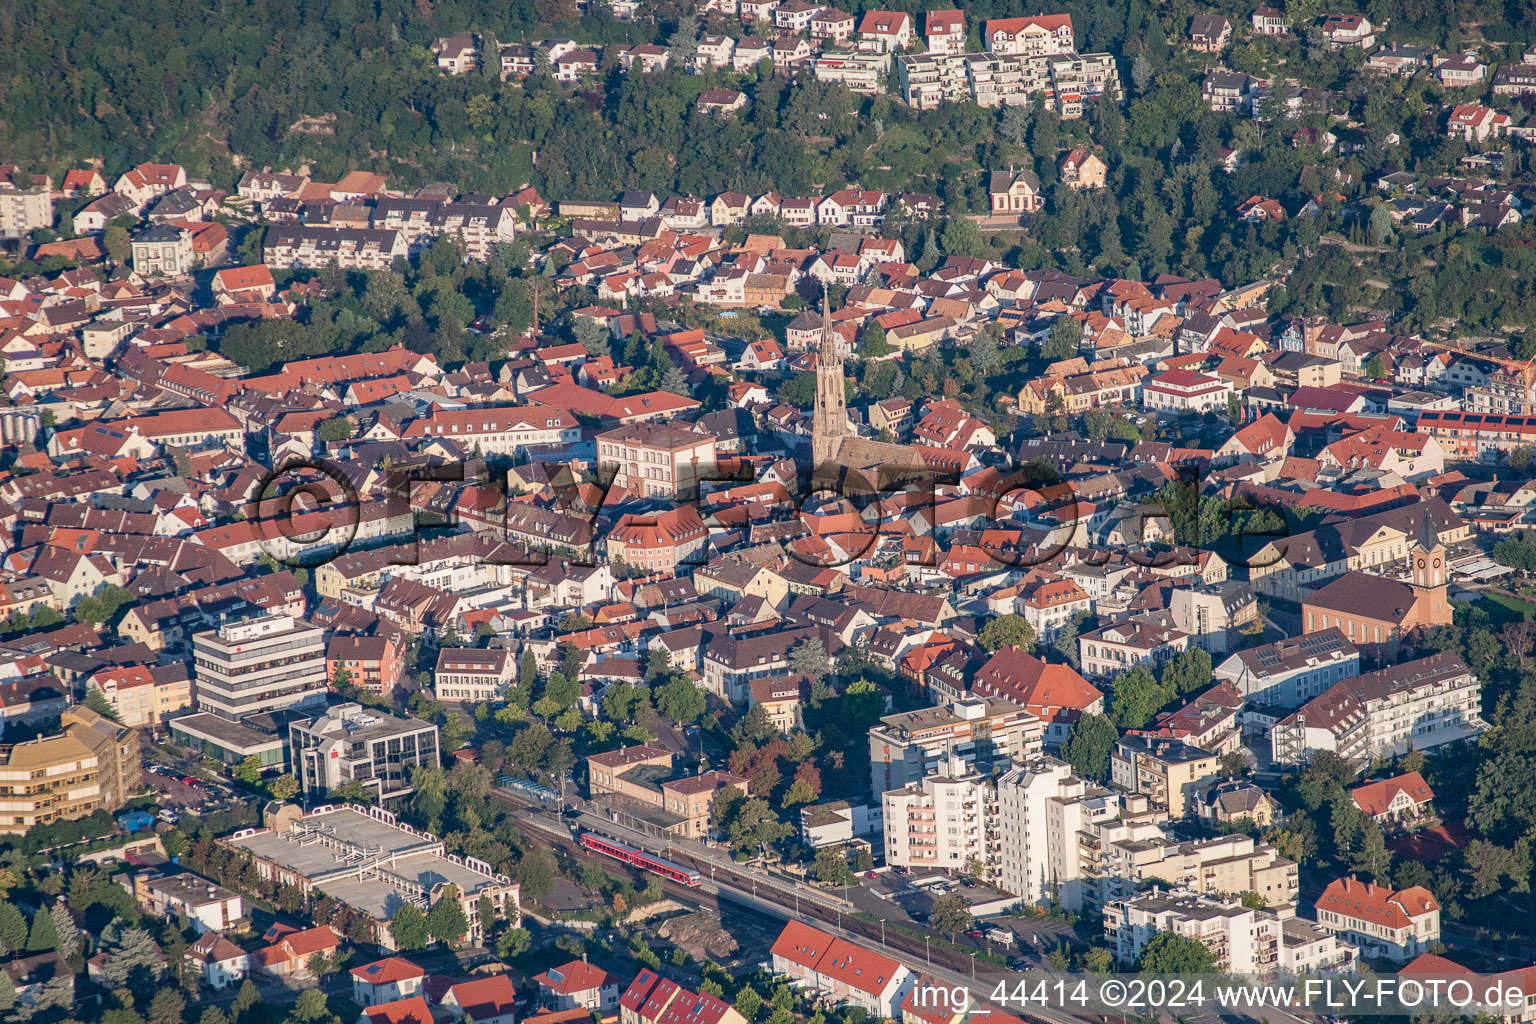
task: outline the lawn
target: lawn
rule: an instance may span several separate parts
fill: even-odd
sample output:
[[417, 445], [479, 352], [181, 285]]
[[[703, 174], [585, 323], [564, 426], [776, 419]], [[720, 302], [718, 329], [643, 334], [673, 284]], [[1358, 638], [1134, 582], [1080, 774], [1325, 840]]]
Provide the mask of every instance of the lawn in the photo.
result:
[[1506, 594], [1490, 592], [1484, 592], [1478, 601], [1490, 615], [1495, 625], [1513, 621], [1536, 621], [1536, 602], [1523, 600]]

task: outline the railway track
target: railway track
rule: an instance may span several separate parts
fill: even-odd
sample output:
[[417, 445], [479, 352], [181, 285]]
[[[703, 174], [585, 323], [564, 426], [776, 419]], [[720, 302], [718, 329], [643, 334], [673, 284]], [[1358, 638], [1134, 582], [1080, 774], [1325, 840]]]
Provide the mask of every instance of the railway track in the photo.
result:
[[697, 888], [626, 865], [581, 846], [566, 829], [554, 826], [536, 817], [524, 818], [520, 824], [540, 833], [577, 860], [598, 862], [605, 868], [623, 867], [639, 882], [658, 877], [666, 894], [680, 902], [700, 906], [719, 914], [722, 899], [762, 917], [784, 920], [815, 920], [864, 938], [914, 964], [926, 964], [970, 977], [974, 964], [969, 954], [945, 947], [935, 949], [918, 936], [856, 917], [851, 906], [845, 911], [822, 902], [823, 894], [808, 889], [801, 900], [749, 873], [726, 867], [673, 846], [668, 855], [670, 860], [696, 868], [705, 880]]

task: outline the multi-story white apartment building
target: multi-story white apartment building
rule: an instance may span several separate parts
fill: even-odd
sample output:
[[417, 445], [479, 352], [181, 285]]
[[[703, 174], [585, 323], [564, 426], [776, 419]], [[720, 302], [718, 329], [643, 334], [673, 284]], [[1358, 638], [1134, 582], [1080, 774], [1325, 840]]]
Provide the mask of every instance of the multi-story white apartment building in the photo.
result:
[[1132, 965], [1156, 934], [1167, 931], [1198, 941], [1210, 948], [1219, 970], [1236, 975], [1290, 975], [1328, 970], [1352, 970], [1358, 951], [1354, 946], [1310, 922], [1297, 920], [1289, 913], [1250, 909], [1235, 901], [1220, 901], [1182, 892], [1154, 891], [1131, 899], [1112, 902], [1104, 908], [1105, 934], [1120, 963]]
[[983, 775], [968, 768], [962, 757], [948, 759], [938, 773], [924, 777], [920, 783], [885, 792], [882, 797], [886, 864], [905, 868], [971, 872], [989, 880], [997, 870], [997, 850], [994, 837], [997, 822], [995, 792]]
[[404, 236], [399, 231], [368, 228], [346, 228], [275, 225], [269, 228], [264, 242], [263, 263], [278, 270], [299, 267], [320, 268], [334, 263], [344, 269], [389, 269], [396, 259], [408, 258], [409, 249]]
[[943, 705], [884, 717], [869, 732], [871, 791], [874, 795], [920, 783], [924, 777], [936, 771], [947, 758], [961, 758], [969, 769], [988, 772], [997, 767], [1023, 765], [1041, 753], [1045, 723], [1027, 710], [999, 697], [973, 697]]
[[616, 469], [613, 486], [626, 488], [644, 497], [669, 497], [697, 490], [699, 483], [712, 477], [716, 468], [716, 438], [678, 423], [634, 423], [597, 435], [597, 454], [600, 467]]
[[949, 55], [930, 52], [924, 54], [899, 56], [896, 61], [897, 80], [905, 102], [914, 109], [923, 110], [935, 109], [946, 103], [961, 102], [970, 98], [970, 87], [967, 75], [967, 63], [963, 54]]
[[1328, 750], [1352, 760], [1398, 756], [1410, 748], [1422, 751], [1475, 738], [1488, 728], [1480, 713], [1480, 682], [1455, 652], [1440, 652], [1432, 656], [1356, 676], [1336, 684], [1275, 725], [1270, 734], [1274, 760], [1282, 765], [1302, 765], [1315, 750]]
[[440, 650], [434, 674], [434, 691], [438, 699], [450, 701], [477, 702], [499, 700], [505, 695], [505, 690], [517, 677], [518, 665], [513, 651], [507, 648], [444, 648]]
[[53, 223], [53, 203], [51, 190], [46, 187], [23, 189], [8, 182], [0, 184], [0, 239], [19, 239], [40, 228], [51, 228]]
[[478, 449], [481, 454], [514, 457], [529, 446], [568, 444], [580, 440], [580, 426], [574, 416], [565, 410], [550, 406], [526, 406], [505, 408], [435, 409], [431, 415], [412, 420], [401, 436], [407, 440], [430, 437], [446, 437], [471, 451]]
[[498, 246], [512, 241], [516, 235], [517, 217], [515, 209], [493, 204], [455, 202], [442, 205], [434, 215], [433, 229], [436, 234], [454, 238], [463, 249], [468, 258], [483, 262], [489, 259]]
[[413, 793], [410, 772], [418, 766], [439, 766], [438, 726], [414, 718], [404, 719], [350, 702], [334, 706], [314, 719], [292, 722], [289, 727], [291, 763], [306, 796], [314, 799], [350, 782], [357, 781], [373, 790], [381, 803]]
[[1361, 882], [1353, 877], [1336, 879], [1324, 892], [1315, 905], [1319, 927], [1359, 946], [1364, 955], [1405, 961], [1428, 951], [1428, 946], [1440, 939], [1440, 906], [1428, 889], [1416, 886], [1397, 891], [1378, 884]]
[[1119, 96], [1117, 66], [1113, 55], [1108, 53], [1079, 54], [1075, 52], [1063, 52], [1040, 59], [1049, 70], [1052, 90], [1054, 94], [1058, 114], [1064, 119], [1074, 119], [1082, 117], [1088, 102], [1106, 94], [1113, 98]]
[[1153, 828], [1098, 827], [1094, 843], [1084, 843], [1085, 861], [1097, 875], [1097, 884], [1088, 886], [1085, 902], [1092, 907], [1132, 897], [1153, 879], [1163, 880], [1175, 888], [1210, 897], [1237, 897], [1250, 892], [1262, 898], [1268, 908], [1294, 907], [1299, 887], [1299, 871], [1297, 863], [1279, 855], [1275, 848], [1240, 833], [1190, 843], [1169, 837], [1159, 824]]
[[1203, 943], [1211, 952], [1219, 971], [1234, 974], [1268, 974], [1278, 969], [1278, 939], [1272, 928], [1262, 927], [1256, 911], [1237, 902], [1220, 902], [1191, 894], [1154, 892], [1107, 904], [1103, 910], [1105, 934], [1118, 961], [1123, 965], [1133, 964], [1156, 934], [1169, 931]]
[[1119, 797], [1097, 785], [1075, 777], [1066, 762], [1043, 756], [1002, 775], [996, 782], [997, 808], [998, 886], [1030, 905], [1047, 905], [1054, 901], [1073, 911], [1083, 906], [1086, 879], [1079, 837], [1095, 823], [1115, 821], [1121, 812]]
[[323, 704], [327, 687], [324, 631], [290, 615], [276, 614], [228, 625], [193, 635], [194, 694], [198, 709], [230, 721], [261, 712]]
[[884, 93], [891, 60], [889, 53], [872, 53], [850, 50], [826, 50], [814, 60], [815, 77], [820, 81], [841, 83], [852, 92], [865, 95]]
[[1360, 652], [1336, 627], [1313, 634], [1283, 639], [1271, 644], [1238, 652], [1221, 663], [1213, 672], [1214, 679], [1232, 682], [1242, 694], [1256, 704], [1295, 709], [1344, 680], [1357, 676], [1360, 669]]
[[1082, 675], [1089, 679], [1110, 677], [1140, 665], [1155, 672], [1174, 655], [1188, 648], [1188, 636], [1179, 630], [1136, 620], [1127, 620], [1079, 636], [1078, 642]]

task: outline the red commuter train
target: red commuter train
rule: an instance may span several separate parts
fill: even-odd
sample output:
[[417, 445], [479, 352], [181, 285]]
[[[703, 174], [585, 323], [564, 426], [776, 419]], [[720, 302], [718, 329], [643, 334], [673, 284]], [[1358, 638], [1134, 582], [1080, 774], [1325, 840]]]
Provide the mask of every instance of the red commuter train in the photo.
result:
[[579, 845], [642, 869], [690, 886], [701, 885], [701, 876], [697, 871], [683, 867], [634, 847], [591, 832], [582, 832], [579, 838]]

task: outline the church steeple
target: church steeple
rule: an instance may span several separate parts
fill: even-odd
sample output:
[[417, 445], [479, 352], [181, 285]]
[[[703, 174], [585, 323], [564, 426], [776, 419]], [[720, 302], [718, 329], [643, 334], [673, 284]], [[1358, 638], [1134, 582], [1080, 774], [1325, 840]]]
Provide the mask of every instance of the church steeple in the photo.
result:
[[824, 283], [822, 310], [822, 329], [819, 343], [816, 376], [816, 393], [812, 437], [813, 461], [816, 467], [831, 463], [835, 458], [843, 440], [849, 434], [845, 387], [842, 360], [832, 326], [830, 303], [826, 285]]
[[1447, 572], [1444, 546], [1439, 539], [1428, 512], [1422, 512], [1418, 535], [1410, 547], [1409, 553], [1411, 574], [1414, 587], [1427, 590], [1446, 587], [1447, 581]]

